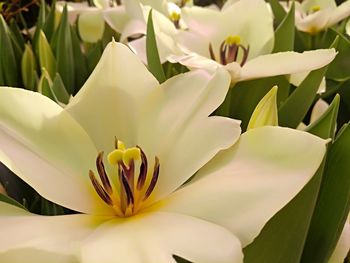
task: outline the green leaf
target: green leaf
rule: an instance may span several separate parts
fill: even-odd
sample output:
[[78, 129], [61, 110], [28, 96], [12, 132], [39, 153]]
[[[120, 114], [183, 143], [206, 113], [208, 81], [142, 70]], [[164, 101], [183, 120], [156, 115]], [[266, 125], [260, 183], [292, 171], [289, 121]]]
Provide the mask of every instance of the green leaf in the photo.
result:
[[146, 49], [147, 61], [149, 70], [161, 84], [163, 82], [166, 80], [162, 65], [160, 59], [157, 46], [155, 33], [154, 30], [152, 14], [152, 9], [149, 13], [147, 25], [146, 47]]
[[70, 97], [59, 74], [57, 72], [51, 88], [51, 89], [54, 96], [59, 102], [66, 104], [68, 104], [69, 100], [69, 96]]
[[310, 124], [305, 130], [320, 137], [325, 139], [334, 137], [336, 126], [339, 107], [340, 100], [340, 96], [337, 94], [334, 98], [332, 102], [326, 111], [322, 116], [313, 123]]
[[44, 25], [43, 26], [43, 30], [48, 40], [50, 41], [55, 29], [55, 24], [56, 6], [56, 0], [53, 0], [51, 6], [50, 10]]
[[40, 30], [38, 42], [38, 52], [39, 58], [40, 68], [45, 68], [48, 72], [51, 78], [51, 79], [55, 77], [56, 71], [56, 60], [49, 44], [46, 37], [44, 31]]
[[37, 80], [36, 65], [36, 61], [32, 50], [29, 44], [26, 44], [21, 63], [21, 70], [24, 87], [29, 90], [35, 90]]
[[40, 0], [40, 6], [39, 13], [37, 21], [35, 25], [35, 30], [32, 42], [33, 48], [36, 54], [38, 54], [37, 49], [37, 44], [39, 39], [40, 31], [42, 30], [45, 23], [46, 17], [46, 4], [44, 0]]
[[254, 241], [244, 249], [244, 263], [295, 263], [299, 262], [303, 251], [303, 245], [306, 239], [308, 230], [313, 213], [322, 177], [324, 161], [312, 179], [297, 196], [273, 217], [264, 227], [260, 234]]
[[275, 44], [273, 52], [274, 53], [294, 50], [295, 27], [295, 18], [294, 20], [295, 14], [295, 6], [294, 1], [291, 7], [291, 8], [282, 21], [279, 25], [275, 32], [275, 40], [274, 42]]
[[280, 24], [286, 15], [286, 12], [279, 2], [278, 0], [269, 0], [270, 5], [272, 9], [272, 11], [274, 15], [275, 20], [278, 26]]
[[19, 68], [18, 61], [17, 62], [11, 39], [10, 38], [10, 32], [8, 27], [2, 15], [0, 15], [0, 52], [1, 56], [0, 63], [0, 69], [2, 72], [3, 79], [5, 84], [9, 86], [20, 87], [21, 85], [21, 80]]
[[89, 73], [91, 73], [97, 64], [100, 59], [101, 55], [102, 55], [103, 49], [101, 41], [91, 45], [91, 48], [88, 50], [87, 55], [88, 67]]
[[[78, 39], [76, 28], [71, 28], [72, 45], [73, 49], [74, 58], [75, 64], [74, 63], [75, 68], [75, 72], [79, 72], [80, 73], [76, 75], [75, 81], [76, 91], [78, 91], [82, 86], [85, 82], [89, 75], [88, 68], [87, 58], [84, 55], [81, 49], [81, 44], [79, 38]], [[97, 61], [98, 61], [100, 57], [99, 57]]]
[[301, 263], [326, 263], [331, 255], [335, 247], [349, 213], [350, 203], [350, 142], [350, 125], [345, 125], [332, 146], [330, 148], [326, 163], [323, 179], [315, 210], [312, 219], [302, 258]]
[[280, 108], [279, 111], [279, 125], [292, 128], [296, 128], [300, 123], [306, 115], [314, 100], [323, 77], [327, 69], [327, 66], [323, 67], [323, 68], [310, 72], [301, 84], [294, 91]]
[[25, 41], [21, 32], [21, 31], [18, 26], [15, 20], [13, 18], [10, 22], [10, 27], [12, 34], [11, 33], [11, 38], [13, 42], [13, 44], [17, 46], [19, 49], [23, 51], [25, 47]]
[[0, 202], [4, 202], [15, 206], [25, 210], [27, 210], [24, 206], [12, 198], [6, 195], [0, 193]]
[[57, 41], [54, 46], [54, 50], [57, 64], [56, 65], [57, 72], [59, 73], [69, 94], [75, 94], [75, 69], [74, 71], [75, 66], [71, 33], [71, 31], [68, 19], [68, 15], [67, 6], [65, 6], [61, 18], [60, 23], [57, 30]]
[[55, 101], [57, 101], [51, 88], [53, 84], [49, 74], [45, 68], [42, 68], [42, 73], [38, 84], [37, 91], [43, 95]]

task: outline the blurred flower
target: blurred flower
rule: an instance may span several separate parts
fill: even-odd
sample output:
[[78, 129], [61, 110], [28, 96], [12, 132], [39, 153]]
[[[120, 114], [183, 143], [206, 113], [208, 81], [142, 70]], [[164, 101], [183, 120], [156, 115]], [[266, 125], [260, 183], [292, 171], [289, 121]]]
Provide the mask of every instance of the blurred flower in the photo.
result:
[[[309, 51], [303, 53], [291, 52], [283, 52], [271, 54], [274, 43], [273, 18], [271, 13], [266, 3], [262, 0], [247, 0], [236, 2], [221, 11], [198, 7], [182, 8], [182, 17], [190, 30], [178, 33], [177, 39], [184, 55], [177, 55], [170, 54], [167, 59], [171, 62], [178, 62], [190, 68], [203, 68], [213, 72], [219, 67], [223, 67], [230, 72], [233, 83], [245, 80], [310, 71], [325, 66], [333, 60], [336, 54], [334, 49]], [[250, 7], [255, 5], [255, 9]]]
[[[81, 214], [58, 216], [38, 216], [5, 203], [0, 203], [0, 262], [13, 262], [14, 259], [31, 263], [44, 262], [73, 262], [77, 260], [88, 263], [108, 262], [112, 263], [139, 262], [173, 262], [173, 253], [194, 262], [243, 262], [242, 247], [252, 242], [267, 221], [299, 192], [314, 174], [323, 159], [326, 141], [310, 134], [286, 128], [268, 127], [252, 129], [240, 137], [239, 121], [216, 116], [208, 117], [223, 101], [228, 91], [230, 78], [227, 72], [220, 69], [213, 75], [201, 70], [178, 75], [160, 85], [136, 56], [124, 45], [113, 42], [108, 46], [94, 71], [83, 87], [64, 109], [41, 94], [14, 88], [0, 88], [0, 141], [1, 145], [0, 160], [47, 199]], [[196, 177], [184, 185], [195, 173]], [[104, 152], [109, 154], [104, 158]]]
[[328, 263], [338, 263], [345, 262], [344, 260], [350, 251], [350, 214], [347, 221], [346, 221], [342, 232], [336, 247]]
[[[344, 2], [338, 6], [334, 0], [305, 0], [300, 3], [295, 1], [296, 10], [295, 11], [295, 23], [298, 30], [312, 34], [315, 34], [332, 26], [336, 24], [346, 18], [350, 16], [350, 1], [348, 0]], [[287, 11], [290, 8], [291, 2], [281, 2], [285, 7]]]

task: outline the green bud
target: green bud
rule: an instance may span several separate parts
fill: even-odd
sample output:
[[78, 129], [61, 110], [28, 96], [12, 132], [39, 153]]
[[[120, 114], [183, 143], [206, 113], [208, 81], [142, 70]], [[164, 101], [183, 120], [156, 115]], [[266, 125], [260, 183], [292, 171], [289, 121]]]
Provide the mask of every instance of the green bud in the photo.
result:
[[46, 69], [51, 79], [55, 78], [56, 68], [56, 60], [54, 56], [50, 46], [45, 35], [43, 31], [40, 31], [38, 45], [39, 59], [40, 67]]
[[251, 116], [247, 129], [248, 130], [259, 127], [264, 126], [276, 126], [278, 125], [278, 121], [277, 98], [277, 93], [278, 87], [274, 86], [260, 101], [256, 107], [252, 115]]
[[25, 48], [21, 62], [21, 70], [23, 83], [26, 89], [30, 90], [34, 90], [36, 85], [37, 79], [36, 67], [36, 63], [34, 55], [30, 45], [26, 43]]

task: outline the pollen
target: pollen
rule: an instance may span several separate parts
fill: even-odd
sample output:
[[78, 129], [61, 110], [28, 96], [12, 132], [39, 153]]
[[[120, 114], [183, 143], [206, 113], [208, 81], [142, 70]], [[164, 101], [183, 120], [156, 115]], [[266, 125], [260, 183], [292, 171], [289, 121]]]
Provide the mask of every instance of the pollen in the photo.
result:
[[174, 12], [171, 12], [169, 16], [172, 21], [175, 22], [179, 21], [181, 17], [181, 14], [177, 12], [173, 11]]
[[[113, 208], [117, 216], [122, 217], [128, 217], [134, 215], [143, 207], [145, 203], [150, 197], [157, 183], [160, 170], [160, 165], [159, 158], [155, 156], [153, 170], [148, 168], [148, 160], [142, 148], [138, 146], [127, 148], [123, 142], [115, 139], [115, 149], [108, 154], [107, 158], [108, 162], [112, 167], [116, 167], [117, 174], [112, 174], [112, 176], [116, 176], [118, 180], [111, 180], [111, 177], [106, 172], [103, 160], [103, 152], [99, 153], [96, 159], [96, 166], [99, 177], [99, 180], [91, 169], [89, 172], [89, 177], [95, 190], [102, 200], [108, 205]], [[111, 182], [116, 182], [116, 184], [112, 184]]]
[[225, 40], [225, 44], [229, 46], [232, 45], [239, 45], [241, 41], [241, 37], [237, 35], [233, 36], [232, 35], [228, 36]]
[[314, 13], [321, 10], [321, 6], [317, 5], [315, 5], [311, 7], [310, 10], [311, 13]]

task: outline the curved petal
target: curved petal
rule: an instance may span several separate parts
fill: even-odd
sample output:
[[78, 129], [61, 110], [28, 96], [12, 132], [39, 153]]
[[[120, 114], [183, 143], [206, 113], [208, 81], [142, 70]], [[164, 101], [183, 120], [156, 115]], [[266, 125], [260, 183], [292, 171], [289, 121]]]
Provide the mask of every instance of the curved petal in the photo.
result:
[[350, 1], [345, 1], [336, 8], [331, 13], [330, 17], [327, 24], [328, 27], [333, 25], [337, 23], [350, 16]]
[[326, 10], [321, 10], [314, 13], [306, 16], [296, 17], [296, 21], [295, 22], [298, 29], [298, 30], [309, 33], [314, 34], [325, 28], [330, 18], [331, 14], [331, 10], [329, 9], [324, 9]]
[[27, 91], [22, 89], [8, 88], [2, 87], [0, 91], [0, 161], [21, 178], [33, 187], [44, 197], [54, 202], [74, 210], [86, 213], [94, 213], [96, 209], [100, 209], [108, 211], [94, 192], [88, 177], [89, 169], [94, 168], [97, 151], [89, 137], [79, 124], [58, 105], [46, 97], [38, 93]]
[[37, 263], [46, 262], [53, 257], [57, 263], [66, 263], [77, 262], [75, 255], [78, 245], [82, 240], [93, 232], [95, 228], [106, 220], [105, 218], [79, 214], [74, 215], [56, 216], [40, 216], [32, 214], [21, 209], [2, 202], [0, 202], [0, 258], [1, 262], [26, 262]]
[[261, 78], [265, 77], [289, 74], [308, 71], [314, 70], [322, 67], [328, 64], [335, 58], [336, 54], [335, 49], [317, 49], [319, 50], [306, 51], [302, 53], [292, 52], [283, 52], [271, 54], [260, 56], [254, 59], [248, 61], [242, 68], [240, 80], [247, 80], [257, 78]]
[[130, 20], [130, 17], [126, 11], [124, 6], [117, 6], [119, 7], [110, 8], [103, 10], [103, 15], [105, 20], [109, 26], [117, 32], [122, 33], [125, 27]]
[[79, 34], [83, 41], [87, 42], [94, 43], [101, 39], [103, 35], [105, 26], [105, 23], [101, 10], [96, 8], [97, 9], [91, 9], [88, 11], [82, 13], [79, 17], [78, 22], [78, 26]]
[[345, 224], [345, 225], [340, 237], [335, 249], [328, 263], [337, 263], [344, 262], [344, 260], [350, 251], [350, 220], [348, 220]]
[[321, 162], [326, 150], [326, 141], [307, 133], [285, 128], [275, 127], [263, 127], [250, 130], [243, 134], [238, 142], [231, 148], [220, 153], [202, 169], [198, 173], [198, 179], [174, 193], [153, 209], [164, 211], [177, 212], [193, 216], [219, 224], [231, 230], [241, 240], [243, 247], [252, 242], [269, 219], [296, 195], [315, 173]]
[[196, 53], [189, 53], [191, 54], [181, 55], [169, 55], [167, 58], [168, 61], [172, 63], [179, 63], [191, 69], [191, 68], [198, 69], [204, 69], [210, 72], [214, 72], [220, 67], [222, 67], [222, 65], [213, 60], [207, 58]]
[[155, 90], [146, 102], [143, 110], [144, 114], [140, 123], [139, 142], [151, 160], [155, 155], [159, 157], [160, 163], [160, 175], [154, 192], [156, 200], [168, 194], [180, 186], [215, 155], [218, 151], [230, 147], [238, 138], [241, 130], [238, 121], [227, 118], [217, 117], [208, 117], [223, 101], [229, 88], [230, 76], [225, 70], [218, 70], [214, 76], [204, 71], [195, 71], [176, 76], [163, 83], [160, 88]]
[[[72, 98], [66, 109], [82, 126], [91, 137], [99, 151], [109, 152], [113, 149], [115, 136], [123, 141], [128, 145], [137, 145], [137, 137], [138, 127], [140, 120], [140, 108], [145, 97], [156, 88], [159, 84], [153, 76], [136, 56], [123, 44], [112, 42], [106, 48], [102, 56], [100, 61], [87, 81], [75, 97]], [[133, 69], [133, 74], [130, 74], [130, 69]], [[124, 66], [126, 61], [129, 67]]]
[[175, 254], [193, 262], [210, 263], [214, 262], [219, 263], [239, 263], [243, 262], [243, 256], [240, 244], [236, 237], [232, 235], [229, 231], [217, 225], [195, 218], [178, 214], [166, 213], [152, 213], [150, 214], [143, 214], [124, 220], [117, 220], [111, 221], [103, 225], [92, 234], [83, 244], [81, 258], [83, 263], [98, 263], [103, 262], [124, 263], [128, 262], [133, 263], [153, 262], [162, 263], [176, 262], [171, 255]]

